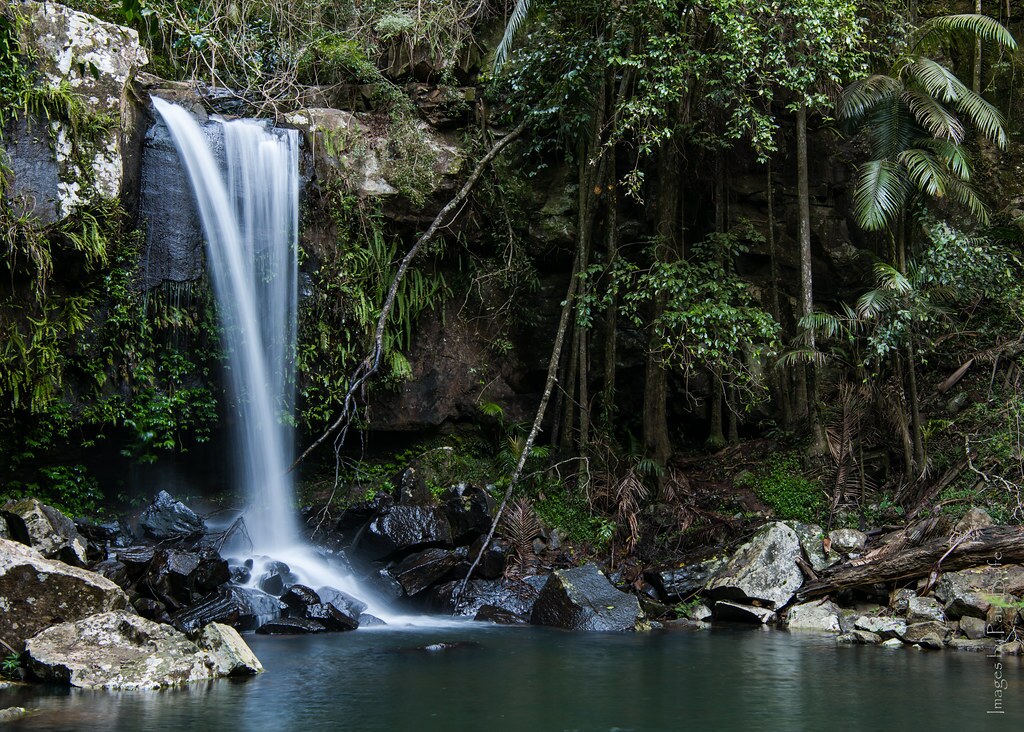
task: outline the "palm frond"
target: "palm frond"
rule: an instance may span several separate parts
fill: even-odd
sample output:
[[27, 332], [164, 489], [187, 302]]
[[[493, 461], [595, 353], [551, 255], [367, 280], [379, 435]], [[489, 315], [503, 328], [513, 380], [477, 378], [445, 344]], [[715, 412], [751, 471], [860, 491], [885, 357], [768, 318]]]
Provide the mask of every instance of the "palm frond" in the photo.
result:
[[1001, 112], [993, 105], [958, 80], [954, 80], [957, 95], [953, 103], [958, 112], [968, 118], [973, 126], [989, 140], [1001, 149], [1005, 149], [1008, 141], [1005, 126], [1005, 120]]
[[904, 274], [890, 264], [883, 262], [876, 262], [874, 268], [874, 276], [879, 288], [900, 295], [909, 295], [913, 290], [913, 285], [911, 280]]
[[957, 37], [965, 37], [970, 40], [978, 39], [996, 44], [1011, 51], [1016, 50], [1017, 43], [1007, 28], [990, 16], [979, 14], [953, 14], [934, 17], [927, 20], [921, 25], [915, 47], [922, 49], [935, 49]]
[[890, 76], [882, 74], [876, 74], [853, 82], [843, 89], [840, 97], [839, 114], [840, 118], [854, 123], [859, 122], [872, 110], [880, 104], [898, 94], [901, 85], [898, 80]]
[[801, 348], [791, 349], [779, 355], [776, 361], [776, 368], [787, 368], [791, 366], [811, 363], [817, 366], [823, 366], [826, 362], [826, 354], [821, 351], [815, 349], [809, 348]]
[[920, 85], [924, 92], [945, 102], [954, 102], [959, 95], [958, 85], [962, 86], [954, 73], [943, 65], [929, 58], [921, 56], [912, 59], [901, 67], [901, 73], [906, 75], [908, 83]]
[[501, 40], [496, 49], [493, 68], [493, 72], [497, 73], [505, 63], [511, 49], [511, 45], [521, 26], [528, 15], [531, 4], [530, 0], [518, 0], [509, 18]]
[[873, 159], [891, 159], [900, 151], [907, 148], [912, 140], [920, 135], [920, 128], [912, 111], [899, 94], [890, 97], [882, 104], [877, 105], [864, 120]]
[[983, 224], [988, 224], [989, 220], [989, 211], [988, 207], [982, 200], [972, 186], [968, 183], [958, 179], [952, 178], [948, 182], [948, 186], [951, 197], [959, 203], [969, 209], [974, 216]]
[[834, 338], [840, 331], [842, 327], [842, 321], [835, 314], [822, 311], [815, 311], [801, 318], [799, 322], [800, 327], [812, 330], [817, 334], [826, 338]]
[[854, 213], [859, 225], [868, 230], [881, 230], [894, 221], [901, 211], [908, 195], [907, 183], [898, 164], [887, 160], [873, 160], [862, 165], [858, 172], [854, 195]]
[[533, 548], [533, 539], [540, 534], [541, 527], [533, 508], [532, 504], [528, 498], [521, 497], [509, 505], [503, 516], [499, 527], [501, 535], [510, 543], [514, 555], [518, 562], [515, 572], [521, 576], [529, 573], [530, 569], [536, 558]]
[[918, 148], [912, 148], [902, 152], [897, 160], [903, 165], [915, 187], [933, 197], [940, 198], [946, 194], [946, 181], [949, 177], [949, 173], [935, 157], [928, 151]]
[[944, 138], [958, 143], [963, 141], [965, 130], [959, 119], [936, 99], [922, 90], [912, 87], [906, 89], [903, 93], [903, 97], [918, 123], [932, 135], [937, 138]]
[[962, 146], [947, 140], [927, 138], [914, 141], [914, 146], [931, 150], [935, 155], [948, 169], [951, 173], [963, 182], [969, 181], [972, 173], [969, 159], [966, 152]]
[[892, 297], [890, 293], [880, 288], [876, 288], [865, 293], [857, 300], [857, 309], [860, 316], [865, 319], [870, 319], [889, 308], [892, 302]]

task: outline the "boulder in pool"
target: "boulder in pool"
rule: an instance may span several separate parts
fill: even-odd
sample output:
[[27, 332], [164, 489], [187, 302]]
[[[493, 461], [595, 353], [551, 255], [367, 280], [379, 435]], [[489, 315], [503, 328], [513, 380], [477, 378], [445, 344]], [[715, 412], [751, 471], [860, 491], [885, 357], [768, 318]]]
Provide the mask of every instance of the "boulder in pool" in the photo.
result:
[[29, 671], [44, 680], [88, 689], [131, 690], [157, 689], [175, 685], [213, 679], [221, 676], [260, 673], [262, 666], [234, 630], [223, 625], [204, 632], [197, 644], [171, 626], [160, 624], [123, 612], [109, 612], [91, 616], [73, 623], [64, 623], [51, 627], [26, 642]]
[[790, 601], [803, 582], [803, 575], [796, 562], [801, 558], [801, 546], [799, 537], [790, 526], [777, 522], [766, 526], [749, 541], [738, 549], [726, 565], [707, 585], [706, 590], [715, 600], [733, 600], [762, 605], [772, 609], [782, 608]]
[[617, 590], [594, 563], [582, 567], [555, 571], [550, 575], [532, 609], [530, 620], [531, 624], [556, 627], [572, 630], [607, 631], [632, 631], [646, 628], [646, 618], [636, 597]]
[[368, 558], [378, 560], [408, 551], [435, 546], [450, 546], [452, 542], [452, 529], [444, 510], [439, 507], [400, 504], [391, 506], [385, 509], [370, 522], [358, 547]]

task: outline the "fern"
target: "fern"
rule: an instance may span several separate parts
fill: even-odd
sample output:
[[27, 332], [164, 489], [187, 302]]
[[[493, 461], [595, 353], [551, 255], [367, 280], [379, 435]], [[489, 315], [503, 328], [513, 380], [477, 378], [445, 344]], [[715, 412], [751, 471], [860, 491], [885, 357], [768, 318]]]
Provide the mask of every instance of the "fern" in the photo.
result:
[[527, 497], [520, 497], [508, 507], [502, 518], [499, 528], [501, 535], [510, 543], [516, 563], [507, 565], [506, 574], [510, 576], [523, 576], [531, 574], [537, 559], [533, 547], [533, 541], [540, 533], [541, 527], [530, 501]]

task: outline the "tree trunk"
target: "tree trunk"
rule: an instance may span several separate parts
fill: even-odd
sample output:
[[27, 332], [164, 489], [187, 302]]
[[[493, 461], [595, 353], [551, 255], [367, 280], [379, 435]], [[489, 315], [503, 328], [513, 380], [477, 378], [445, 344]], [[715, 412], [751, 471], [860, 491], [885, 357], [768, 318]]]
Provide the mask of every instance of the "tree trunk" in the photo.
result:
[[924, 470], [926, 458], [924, 444], [923, 429], [916, 376], [915, 354], [912, 344], [908, 344], [905, 351], [907, 362], [907, 381], [908, 399], [911, 415], [914, 462], [916, 466], [916, 472], [919, 476]]
[[[606, 311], [603, 357], [604, 363], [603, 385], [601, 398], [602, 410], [602, 419], [605, 427], [609, 427], [614, 417], [615, 384], [617, 355], [617, 298], [613, 295]], [[606, 205], [607, 216], [606, 220], [607, 236], [606, 253], [607, 267], [610, 272], [615, 267], [618, 257], [618, 225], [617, 220], [616, 169], [612, 152], [607, 186], [608, 198]]]
[[[802, 104], [797, 112], [796, 138], [798, 175], [798, 201], [801, 284], [800, 290], [801, 318], [805, 318], [813, 313], [812, 261], [810, 230], [809, 175], [808, 170], [807, 116], [806, 106]], [[808, 363], [806, 367], [806, 392], [808, 421], [811, 435], [811, 455], [821, 455], [825, 453], [826, 447], [819, 411], [817, 382], [814, 363]], [[813, 329], [805, 328], [805, 336], [808, 347], [812, 349], [816, 346]]]
[[731, 385], [727, 388], [724, 403], [726, 410], [726, 417], [728, 428], [728, 434], [727, 439], [730, 444], [735, 444], [739, 442], [737, 408], [738, 406], [737, 401], [738, 397], [736, 389]]
[[[980, 95], [981, 93], [982, 67], [982, 40], [978, 36], [975, 41], [972, 86], [974, 93]], [[976, 0], [975, 5], [975, 14], [982, 14], [982, 0]]]
[[708, 436], [704, 446], [708, 451], [715, 452], [722, 449], [726, 443], [723, 428], [723, 386], [720, 373], [716, 370], [709, 371], [710, 381], [709, 425]]
[[[660, 342], [655, 325], [664, 311], [667, 300], [665, 293], [658, 293], [652, 301], [651, 323], [646, 360], [643, 415], [643, 437], [646, 456], [662, 466], [666, 465], [671, 452], [667, 420], [667, 386], [668, 374], [662, 363], [660, 351]], [[678, 160], [674, 141], [670, 140], [663, 144], [659, 152], [658, 196], [656, 201], [657, 231], [656, 257], [660, 261], [670, 261], [671, 257], [678, 256], [676, 244], [676, 208], [678, 200], [679, 182]]]
[[[780, 297], [780, 277], [775, 229], [776, 224], [774, 206], [774, 182], [770, 158], [766, 166], [767, 188], [768, 241], [770, 261], [771, 299], [772, 315], [778, 323], [783, 324]], [[793, 414], [789, 373], [776, 368], [771, 370], [769, 381], [773, 402], [781, 412], [783, 425], [787, 430], [793, 427]]]

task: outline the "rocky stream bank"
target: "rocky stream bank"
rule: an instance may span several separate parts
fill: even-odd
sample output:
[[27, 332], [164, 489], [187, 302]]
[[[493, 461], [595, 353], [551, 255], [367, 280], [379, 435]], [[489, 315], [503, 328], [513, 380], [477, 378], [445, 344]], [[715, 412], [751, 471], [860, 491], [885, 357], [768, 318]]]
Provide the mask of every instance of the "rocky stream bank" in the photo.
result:
[[367, 598], [410, 613], [446, 614], [506, 625], [531, 624], [580, 631], [645, 631], [653, 628], [701, 630], [716, 622], [740, 622], [835, 634], [837, 642], [1020, 656], [1024, 567], [999, 551], [975, 566], [963, 566], [969, 556], [993, 537], [1020, 530], [992, 526], [983, 511], [974, 511], [945, 539], [946, 555], [917, 574], [889, 581], [842, 582], [851, 571], [870, 578], [871, 570], [928, 542], [906, 530], [869, 534], [846, 528], [824, 534], [819, 527], [795, 522], [769, 522], [738, 548], [696, 562], [627, 572], [607, 570], [592, 561], [577, 559], [571, 546], [540, 523], [516, 544], [500, 534], [486, 549], [476, 571], [459, 592], [489, 528], [496, 505], [487, 490], [458, 484], [437, 497], [406, 476], [396, 481], [395, 493], [352, 505], [324, 526], [323, 513], [308, 510], [308, 527], [318, 526], [316, 547], [324, 564], [358, 578], [368, 597], [360, 598], [328, 586], [308, 587], [285, 563], [269, 558], [238, 559], [225, 552], [226, 532], [209, 531], [203, 518], [163, 491], [141, 514], [101, 524], [81, 519], [74, 521], [33, 499], [7, 502], [0, 523], [0, 639], [21, 665], [16, 675], [25, 680], [101, 689], [150, 689], [229, 676], [252, 675], [264, 670], [238, 631], [277, 635], [341, 632], [385, 623], [367, 612]]

